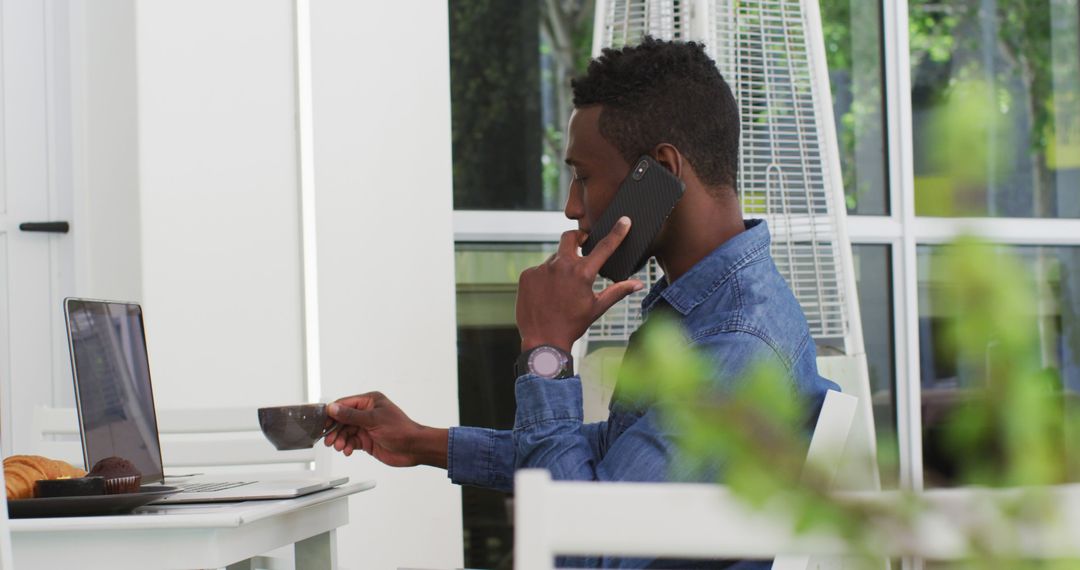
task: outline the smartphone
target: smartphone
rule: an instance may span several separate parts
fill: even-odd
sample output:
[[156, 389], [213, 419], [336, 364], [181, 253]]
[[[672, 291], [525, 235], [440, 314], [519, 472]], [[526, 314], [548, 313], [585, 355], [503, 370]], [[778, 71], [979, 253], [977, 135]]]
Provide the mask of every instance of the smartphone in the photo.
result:
[[647, 154], [635, 161], [630, 172], [621, 184], [615, 197], [591, 229], [588, 238], [582, 247], [583, 255], [589, 255], [596, 246], [612, 229], [620, 217], [627, 216], [631, 221], [630, 231], [616, 250], [604, 264], [599, 272], [601, 276], [616, 282], [625, 280], [641, 269], [648, 260], [651, 247], [662, 226], [684, 193], [685, 185], [666, 168]]

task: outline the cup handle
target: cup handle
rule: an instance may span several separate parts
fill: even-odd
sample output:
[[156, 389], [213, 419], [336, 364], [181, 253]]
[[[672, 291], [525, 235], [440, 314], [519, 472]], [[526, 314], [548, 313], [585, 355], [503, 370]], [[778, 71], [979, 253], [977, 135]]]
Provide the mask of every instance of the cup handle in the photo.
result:
[[334, 421], [330, 427], [325, 429], [318, 437], [318, 439], [322, 439], [326, 437], [326, 436], [342, 427], [342, 424], [336, 421]]

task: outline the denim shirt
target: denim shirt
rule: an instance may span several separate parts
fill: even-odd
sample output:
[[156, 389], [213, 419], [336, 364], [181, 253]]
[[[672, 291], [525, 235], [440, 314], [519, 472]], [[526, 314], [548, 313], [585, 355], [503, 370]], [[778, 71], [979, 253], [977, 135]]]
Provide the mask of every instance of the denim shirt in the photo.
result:
[[[655, 284], [641, 305], [644, 318], [660, 307], [678, 317], [691, 343], [714, 363], [716, 388], [722, 390], [741, 382], [748, 367], [769, 359], [786, 369], [794, 388], [809, 404], [807, 419], [816, 419], [827, 390], [840, 388], [817, 373], [815, 346], [799, 304], [771, 258], [769, 230], [763, 220], [747, 220], [746, 230], [723, 243], [670, 285], [664, 278]], [[578, 480], [659, 482], [681, 477], [673, 471], [675, 453], [671, 433], [666, 433], [653, 408], [638, 409], [613, 398], [607, 422], [583, 423], [582, 387], [578, 376], [555, 381], [527, 374], [515, 380], [516, 410], [514, 430], [497, 430], [469, 427], [452, 428], [449, 435], [448, 474], [453, 483], [512, 491], [514, 470], [521, 468], [546, 468], [555, 480]], [[603, 558], [560, 560], [576, 567], [654, 567], [668, 565], [660, 560]], [[725, 566], [717, 561], [684, 561], [676, 566]], [[737, 568], [769, 568], [769, 562], [737, 562]]]

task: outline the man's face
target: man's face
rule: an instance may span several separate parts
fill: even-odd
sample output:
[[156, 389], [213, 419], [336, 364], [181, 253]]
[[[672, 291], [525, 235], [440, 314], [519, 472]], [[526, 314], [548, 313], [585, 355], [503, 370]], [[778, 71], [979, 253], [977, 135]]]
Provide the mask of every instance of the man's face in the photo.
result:
[[565, 154], [565, 161], [570, 168], [573, 177], [565, 210], [567, 218], [577, 220], [579, 229], [588, 232], [596, 220], [605, 210], [616, 194], [619, 187], [631, 167], [622, 157], [615, 147], [603, 138], [599, 129], [600, 105], [574, 109], [569, 121]]

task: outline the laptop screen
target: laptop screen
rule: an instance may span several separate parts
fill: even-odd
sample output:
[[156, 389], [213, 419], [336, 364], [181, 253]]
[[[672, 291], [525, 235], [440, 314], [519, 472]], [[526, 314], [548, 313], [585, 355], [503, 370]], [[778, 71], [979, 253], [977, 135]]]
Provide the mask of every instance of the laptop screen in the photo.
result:
[[141, 308], [136, 304], [75, 299], [67, 299], [65, 303], [76, 396], [85, 457], [88, 468], [106, 457], [117, 456], [129, 460], [142, 472], [144, 483], [161, 481], [163, 475], [161, 454], [153, 399]]

